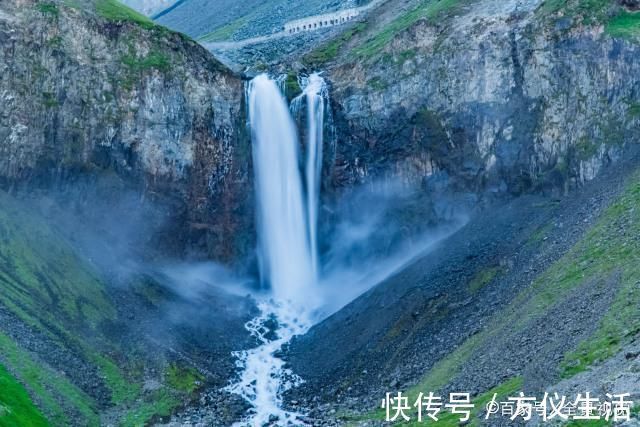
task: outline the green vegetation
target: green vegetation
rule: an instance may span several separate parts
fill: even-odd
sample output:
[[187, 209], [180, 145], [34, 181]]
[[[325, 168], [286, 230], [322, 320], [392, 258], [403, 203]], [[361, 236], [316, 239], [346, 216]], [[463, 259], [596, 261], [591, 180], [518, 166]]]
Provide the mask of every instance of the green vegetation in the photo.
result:
[[592, 365], [616, 354], [624, 344], [640, 332], [640, 290], [637, 285], [640, 280], [640, 242], [635, 238], [640, 232], [640, 213], [638, 209], [640, 202], [640, 183], [636, 182], [617, 203], [608, 209], [599, 223], [588, 235], [585, 242], [579, 248], [580, 252], [565, 269], [565, 282], [575, 282], [577, 274], [583, 277], [603, 277], [618, 271], [621, 276], [622, 285], [613, 304], [602, 320], [598, 329], [591, 338], [584, 342], [573, 352], [567, 354], [562, 365], [564, 378], [586, 370]]
[[137, 407], [125, 415], [120, 424], [123, 427], [143, 427], [149, 425], [149, 422], [156, 417], [165, 417], [171, 415], [172, 411], [180, 404], [180, 400], [164, 389], [160, 389], [149, 396]]
[[241, 17], [204, 35], [198, 38], [199, 41], [206, 42], [216, 42], [228, 40], [232, 37], [234, 33], [243, 27], [247, 22], [247, 17]]
[[0, 303], [11, 309], [27, 323], [45, 330], [49, 328], [41, 328], [43, 321], [61, 331], [66, 330], [65, 325], [81, 325], [95, 328], [100, 322], [115, 318], [115, 311], [106, 293], [103, 285], [85, 263], [80, 260], [64, 238], [43, 219], [31, 209], [4, 193], [0, 192], [0, 234], [2, 238], [0, 248]]
[[528, 244], [538, 244], [544, 241], [548, 234], [554, 227], [552, 223], [547, 223], [539, 228], [534, 232], [530, 236], [527, 241]]
[[155, 23], [145, 16], [128, 7], [117, 0], [97, 0], [95, 6], [97, 13], [105, 19], [116, 22], [132, 22], [137, 24], [146, 29], [151, 29], [157, 27]]
[[398, 55], [398, 60], [400, 63], [404, 63], [408, 60], [415, 58], [415, 57], [417, 53], [416, 49], [406, 49], [408, 50], [401, 51]]
[[345, 46], [347, 42], [353, 38], [357, 34], [363, 32], [366, 27], [366, 23], [359, 23], [351, 27], [338, 36], [323, 46], [312, 51], [303, 58], [304, 62], [308, 64], [322, 64], [330, 61], [336, 58], [341, 49]]
[[582, 22], [586, 24], [601, 22], [606, 18], [608, 9], [611, 4], [610, 0], [546, 0], [539, 9], [545, 15], [556, 14], [560, 12], [565, 16], [572, 18], [581, 18]]
[[575, 145], [575, 149], [576, 155], [578, 159], [587, 160], [592, 158], [597, 155], [600, 146], [597, 142], [593, 141], [588, 138], [584, 137], [579, 140]]
[[614, 37], [634, 39], [640, 38], [640, 12], [634, 12], [622, 11], [608, 22], [606, 29], [607, 33]]
[[43, 14], [52, 17], [56, 17], [59, 15], [59, 11], [57, 6], [55, 3], [47, 2], [41, 2], [36, 4], [36, 8]]
[[10, 375], [4, 366], [0, 365], [0, 427], [20, 426], [25, 427], [47, 427], [48, 423], [37, 407], [33, 403], [27, 392], [21, 384]]
[[[28, 325], [46, 334], [53, 342], [77, 352], [97, 366], [112, 394], [112, 399], [116, 404], [133, 400], [140, 392], [140, 386], [130, 383], [118, 367], [109, 359], [101, 355], [94, 344], [102, 346], [100, 324], [115, 320], [116, 312], [104, 288], [91, 269], [80, 260], [65, 238], [32, 208], [0, 191], [0, 304], [6, 307]], [[8, 337], [0, 335], [0, 357], [19, 377], [28, 387], [53, 424], [64, 426], [66, 419], [62, 406], [74, 408], [83, 415], [87, 425], [98, 425], [93, 399], [61, 376], [31, 358], [30, 354], [22, 350]], [[68, 331], [84, 331], [91, 336], [91, 343], [78, 333]]]
[[69, 405], [82, 415], [83, 424], [89, 426], [99, 426], [99, 420], [92, 399], [62, 376], [38, 362], [34, 361], [26, 352], [22, 350], [8, 337], [0, 333], [0, 357], [7, 365], [12, 367], [18, 378], [27, 385], [32, 392], [34, 397], [45, 411], [53, 425], [69, 425], [68, 420], [59, 400], [64, 400], [65, 404]]
[[640, 117], [640, 103], [630, 103], [629, 106], [628, 110], [627, 110], [629, 115], [633, 117]]
[[613, 425], [612, 421], [607, 421], [603, 419], [598, 420], [576, 420], [568, 422], [563, 426], [568, 427], [604, 427]]
[[166, 372], [166, 381], [170, 387], [176, 390], [188, 393], [192, 393], [199, 388], [200, 384], [204, 381], [204, 377], [196, 370], [190, 367], [182, 367], [174, 363], [169, 366]]
[[411, 11], [398, 17], [390, 23], [374, 36], [354, 51], [359, 56], [365, 58], [371, 57], [382, 50], [396, 35], [409, 28], [417, 22], [423, 19], [433, 22], [441, 19], [444, 15], [452, 16], [467, 0], [441, 0], [437, 1], [431, 0], [423, 0], [420, 5]]
[[62, 47], [63, 43], [63, 38], [60, 36], [55, 36], [53, 37], [47, 41], [47, 45], [52, 48], [58, 48]]
[[178, 406], [195, 391], [199, 388], [204, 380], [203, 376], [193, 368], [176, 363], [172, 363], [167, 368], [165, 372], [165, 386], [150, 393], [137, 400], [133, 406], [123, 418], [120, 425], [124, 427], [141, 426], [145, 426], [158, 417], [165, 417], [171, 415], [174, 409]]
[[570, 18], [574, 24], [591, 25], [604, 25], [607, 33], [613, 37], [633, 39], [640, 39], [640, 13], [628, 11], [612, 2], [608, 0], [547, 0], [540, 8], [540, 12], [545, 16], [557, 16], [562, 11], [562, 17]]
[[110, 360], [100, 355], [95, 355], [93, 358], [95, 363], [99, 368], [108, 386], [112, 393], [111, 399], [114, 404], [118, 404], [130, 402], [136, 399], [141, 394], [141, 388], [140, 384], [130, 382], [125, 376], [119, 367]]
[[477, 292], [489, 284], [501, 273], [501, 269], [498, 265], [494, 267], [490, 267], [479, 271], [469, 283], [468, 287], [470, 292], [474, 293]]
[[155, 69], [161, 72], [166, 72], [170, 70], [171, 64], [169, 57], [165, 53], [158, 51], [153, 51], [144, 57], [140, 57], [130, 54], [126, 56], [122, 59], [122, 63], [128, 68], [130, 72], [137, 73], [142, 73], [148, 70]]
[[67, 7], [74, 9], [79, 10], [83, 7], [82, 6], [79, 1], [80, 0], [63, 0], [62, 3], [64, 5]]
[[171, 68], [171, 59], [167, 54], [159, 50], [154, 50], [150, 52], [145, 56], [139, 57], [134, 51], [133, 47], [130, 47], [128, 54], [122, 57], [121, 61], [126, 70], [124, 77], [117, 83], [126, 89], [131, 89], [134, 85], [136, 81], [140, 81], [145, 73], [151, 70], [156, 70], [162, 73], [167, 73]]
[[285, 94], [288, 100], [290, 101], [297, 96], [301, 94], [302, 90], [299, 84], [297, 74], [292, 72], [289, 72], [284, 83]]
[[387, 88], [387, 83], [379, 77], [375, 77], [367, 81], [367, 85], [371, 88], [377, 91], [381, 91]]
[[41, 95], [43, 95], [43, 105], [47, 108], [53, 108], [58, 106], [59, 105], [56, 97], [53, 93], [49, 92], [45, 92]]

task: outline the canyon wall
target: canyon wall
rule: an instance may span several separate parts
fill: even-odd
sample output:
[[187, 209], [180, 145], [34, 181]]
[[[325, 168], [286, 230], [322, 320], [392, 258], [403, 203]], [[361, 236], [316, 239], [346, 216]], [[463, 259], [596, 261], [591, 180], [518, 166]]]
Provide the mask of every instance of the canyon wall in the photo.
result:
[[97, 2], [95, 8], [29, 1], [11, 1], [0, 6], [0, 179], [5, 189], [33, 194], [35, 190], [73, 191], [107, 200], [128, 191], [138, 195], [141, 204], [153, 204], [159, 212], [158, 244], [170, 251], [187, 252], [229, 261], [252, 244], [245, 237], [252, 228], [252, 191], [249, 183], [250, 149], [245, 130], [243, 81], [220, 64], [204, 49], [184, 36], [164, 29], [114, 2]]
[[425, 6], [424, 17], [391, 38], [373, 17], [371, 23], [355, 29], [352, 41], [343, 42], [343, 53], [328, 67], [339, 137], [332, 179], [336, 186], [349, 186], [381, 177], [398, 179], [409, 185], [421, 187], [435, 199], [455, 194], [472, 203], [485, 196], [516, 195], [530, 191], [559, 195], [594, 178], [602, 168], [623, 156], [624, 147], [637, 142], [640, 122], [640, 83], [634, 78], [640, 71], [640, 46], [631, 38], [616, 35], [615, 13], [624, 13], [612, 8], [600, 23], [568, 5], [557, 12], [535, 0], [526, 2], [485, 0], [480, 2], [455, 2], [436, 13], [437, 3]]

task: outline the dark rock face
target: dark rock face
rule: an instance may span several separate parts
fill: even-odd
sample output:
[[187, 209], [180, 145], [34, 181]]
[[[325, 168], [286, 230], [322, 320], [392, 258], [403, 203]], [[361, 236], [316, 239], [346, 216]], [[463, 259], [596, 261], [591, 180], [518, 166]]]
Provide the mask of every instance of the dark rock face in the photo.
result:
[[619, 0], [620, 4], [632, 10], [640, 10], [640, 0]]
[[381, 178], [394, 178], [437, 194], [519, 195], [529, 191], [561, 194], [594, 178], [604, 166], [621, 157], [625, 146], [637, 138], [639, 118], [636, 111], [640, 96], [636, 82], [628, 77], [640, 72], [637, 58], [640, 48], [633, 42], [610, 38], [596, 29], [576, 31], [562, 26], [560, 17], [542, 17], [534, 1], [529, 10], [509, 8], [509, 3], [481, 2], [461, 15], [439, 24], [421, 21], [392, 40], [386, 48], [371, 57], [345, 58], [328, 71], [338, 126], [337, 163], [332, 175], [333, 182], [340, 187]]
[[149, 28], [130, 22], [110, 22], [88, 12], [60, 5], [50, 10], [41, 10], [34, 2], [10, 2], [0, 5], [0, 180], [5, 188], [63, 190], [79, 181], [88, 182], [86, 191], [96, 193], [107, 200], [121, 192], [123, 187], [138, 193], [141, 201], [163, 206], [164, 224], [170, 224], [170, 229], [159, 229], [163, 247], [181, 253], [185, 251], [230, 261], [250, 243], [253, 218], [251, 205], [252, 193], [249, 180], [250, 150], [244, 129], [243, 82], [217, 62], [201, 47], [178, 34], [171, 33], [159, 27]]

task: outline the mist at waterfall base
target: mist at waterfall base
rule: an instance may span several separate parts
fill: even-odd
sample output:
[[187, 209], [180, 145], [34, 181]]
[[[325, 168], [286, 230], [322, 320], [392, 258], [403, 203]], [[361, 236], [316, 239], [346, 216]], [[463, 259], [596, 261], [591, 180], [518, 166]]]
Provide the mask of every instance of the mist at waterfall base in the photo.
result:
[[[234, 353], [240, 373], [239, 378], [227, 387], [227, 391], [242, 396], [252, 407], [247, 416], [239, 425], [304, 425], [304, 414], [293, 408], [284, 408], [282, 395], [304, 381], [288, 369], [277, 354], [294, 336], [304, 333], [314, 324], [336, 311], [373, 286], [379, 283], [453, 231], [463, 221], [409, 238], [402, 222], [394, 219], [394, 210], [411, 200], [413, 195], [391, 180], [351, 190], [344, 198], [320, 210], [320, 199], [324, 137], [329, 113], [327, 85], [319, 74], [299, 79], [303, 93], [288, 105], [276, 80], [264, 75], [254, 78], [247, 87], [247, 101], [251, 131], [256, 194], [257, 249], [260, 284], [251, 291], [261, 313], [244, 326], [259, 345], [254, 348]], [[302, 151], [294, 117], [304, 114], [305, 138]], [[247, 280], [238, 279], [236, 292], [246, 292]], [[232, 292], [233, 281], [223, 280], [227, 292]], [[202, 277], [192, 283], [203, 283], [207, 280]]]
[[[328, 112], [328, 91], [322, 76], [314, 74], [301, 79], [302, 94], [293, 100], [289, 109], [277, 81], [261, 74], [251, 82], [248, 91], [248, 103], [253, 145], [257, 207], [259, 269], [262, 294], [303, 309], [307, 321], [316, 322], [331, 314], [385, 278], [461, 226], [466, 220], [463, 214], [444, 225], [420, 230], [416, 234], [406, 233], [407, 225], [396, 213], [412, 202], [415, 194], [398, 181], [391, 179], [371, 183], [352, 189], [324, 209], [320, 210], [320, 200], [325, 120]], [[307, 127], [305, 141], [301, 145], [293, 117], [303, 114], [304, 118], [298, 121]], [[321, 212], [323, 225], [319, 227]]]

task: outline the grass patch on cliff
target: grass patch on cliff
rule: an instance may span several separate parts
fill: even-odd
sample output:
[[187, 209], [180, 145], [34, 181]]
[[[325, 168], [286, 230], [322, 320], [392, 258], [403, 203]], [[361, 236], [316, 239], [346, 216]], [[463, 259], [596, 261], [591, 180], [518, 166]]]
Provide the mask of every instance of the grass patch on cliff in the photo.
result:
[[33, 427], [45, 427], [49, 425], [47, 421], [39, 410], [34, 404], [24, 387], [14, 378], [11, 376], [4, 366], [0, 364], [0, 427], [16, 426]]
[[119, 79], [117, 83], [125, 89], [129, 89], [133, 88], [135, 84], [141, 80], [144, 74], [150, 71], [156, 70], [161, 73], [168, 73], [171, 68], [171, 58], [165, 53], [159, 50], [153, 50], [144, 56], [138, 56], [135, 52], [133, 48], [130, 48], [129, 53], [123, 56], [121, 60], [125, 70], [123, 77]]
[[374, 78], [368, 80], [367, 82], [367, 86], [376, 91], [381, 91], [385, 90], [388, 86], [388, 85], [382, 78], [378, 77], [374, 77]]
[[132, 22], [144, 28], [149, 29], [157, 27], [157, 25], [150, 19], [116, 0], [97, 0], [95, 3], [95, 9], [100, 16], [110, 21], [119, 22]]
[[628, 106], [627, 113], [631, 118], [635, 118], [640, 117], [640, 102], [626, 101], [626, 102]]
[[605, 24], [610, 18], [614, 4], [609, 0], [547, 0], [541, 6], [539, 10], [543, 16], [549, 17], [552, 16], [570, 19], [574, 24], [591, 25]]
[[284, 83], [284, 87], [285, 95], [289, 102], [296, 97], [302, 93], [302, 89], [298, 81], [298, 77], [296, 73], [289, 72], [286, 77]]
[[133, 54], [129, 54], [122, 58], [122, 62], [131, 72], [140, 73], [150, 70], [155, 69], [161, 72], [168, 72], [171, 66], [170, 58], [164, 53], [160, 51], [153, 51], [145, 56], [139, 57]]
[[556, 14], [561, 12], [565, 16], [572, 17], [581, 16], [589, 20], [597, 17], [602, 18], [605, 16], [605, 12], [612, 2], [609, 0], [546, 0], [540, 7], [540, 11], [545, 14]]
[[632, 12], [624, 11], [614, 17], [607, 23], [606, 28], [607, 33], [614, 37], [633, 39], [640, 39], [640, 12]]
[[312, 51], [304, 56], [303, 60], [306, 64], [317, 65], [328, 62], [336, 58], [343, 47], [356, 35], [364, 31], [367, 25], [361, 22], [346, 30], [338, 36], [322, 46]]
[[433, 23], [447, 15], [453, 15], [467, 0], [441, 0], [437, 1], [431, 0], [425, 0], [417, 7], [411, 11], [396, 18], [387, 25], [379, 32], [355, 50], [355, 53], [362, 58], [368, 58], [378, 53], [396, 37], [400, 33], [409, 28], [417, 22], [423, 19]]
[[59, 11], [58, 7], [55, 3], [47, 2], [40, 2], [36, 4], [36, 6], [37, 10], [41, 12], [43, 15], [53, 17], [58, 17], [59, 13]]
[[568, 18], [572, 20], [574, 24], [591, 25], [604, 25], [606, 33], [613, 37], [631, 39], [637, 40], [640, 36], [640, 12], [632, 12], [609, 0], [546, 0], [539, 9], [543, 16], [553, 16], [561, 18]]

